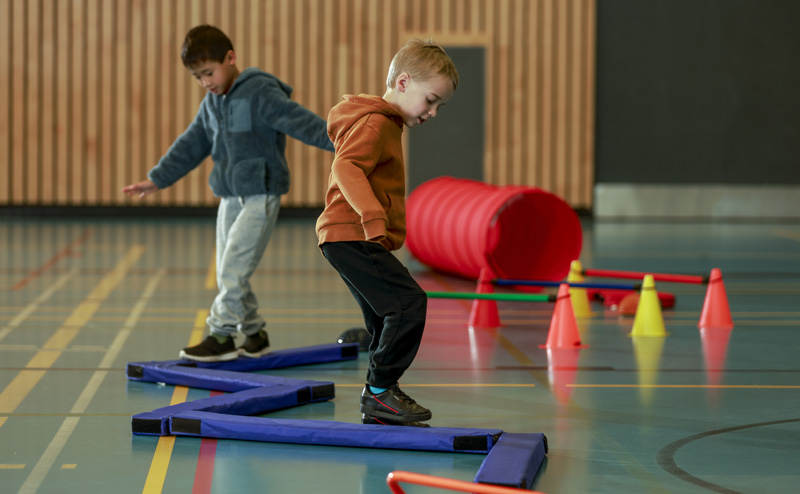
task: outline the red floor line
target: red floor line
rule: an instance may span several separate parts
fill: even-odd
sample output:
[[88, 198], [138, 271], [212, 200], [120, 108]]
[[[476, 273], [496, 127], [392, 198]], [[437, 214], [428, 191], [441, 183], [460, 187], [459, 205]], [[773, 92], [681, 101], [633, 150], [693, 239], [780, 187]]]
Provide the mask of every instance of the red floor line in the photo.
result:
[[192, 494], [210, 494], [213, 478], [214, 466], [217, 443], [217, 439], [210, 439], [202, 438], [201, 442], [194, 482], [192, 490]]
[[[214, 467], [217, 444], [217, 440], [203, 438], [201, 441], [194, 481], [192, 490], [192, 494], [210, 494], [213, 479]], [[210, 396], [211, 397], [220, 395], [224, 393], [217, 391], [211, 391]]]
[[53, 257], [40, 266], [19, 282], [12, 286], [12, 291], [17, 291], [25, 287], [28, 283], [37, 278], [53, 266], [60, 260], [65, 257], [73, 254], [73, 249], [88, 239], [92, 235], [92, 230], [88, 229], [83, 232], [83, 234], [69, 245], [60, 251]]

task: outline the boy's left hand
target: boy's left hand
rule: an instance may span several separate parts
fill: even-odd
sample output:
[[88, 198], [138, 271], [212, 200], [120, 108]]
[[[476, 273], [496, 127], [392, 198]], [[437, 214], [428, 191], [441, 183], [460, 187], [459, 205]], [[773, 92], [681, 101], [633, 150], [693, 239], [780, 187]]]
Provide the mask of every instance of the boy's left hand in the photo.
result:
[[142, 198], [157, 191], [158, 187], [150, 180], [146, 180], [141, 182], [123, 187], [122, 191], [130, 196], [138, 195], [139, 198]]

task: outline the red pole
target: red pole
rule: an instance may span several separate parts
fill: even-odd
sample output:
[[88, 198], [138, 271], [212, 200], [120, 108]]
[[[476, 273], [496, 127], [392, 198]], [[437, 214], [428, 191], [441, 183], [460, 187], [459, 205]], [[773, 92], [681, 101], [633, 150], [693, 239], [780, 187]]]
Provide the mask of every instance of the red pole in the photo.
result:
[[654, 281], [679, 283], [698, 284], [708, 284], [708, 277], [689, 275], [682, 275], [658, 273], [653, 273], [626, 271], [605, 270], [593, 269], [583, 269], [583, 275], [588, 276], [614, 278], [635, 279], [642, 280], [646, 274], [652, 274]]
[[480, 494], [545, 494], [538, 491], [530, 491], [530, 490], [486, 484], [468, 482], [404, 471], [393, 471], [387, 477], [387, 483], [393, 494], [405, 494], [405, 491], [399, 486], [399, 482], [404, 482], [432, 487], [471, 493]]

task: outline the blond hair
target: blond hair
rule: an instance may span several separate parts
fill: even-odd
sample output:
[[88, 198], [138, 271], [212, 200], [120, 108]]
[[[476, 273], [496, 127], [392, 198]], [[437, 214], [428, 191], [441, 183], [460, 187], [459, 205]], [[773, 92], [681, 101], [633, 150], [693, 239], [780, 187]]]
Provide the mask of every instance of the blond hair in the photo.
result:
[[411, 78], [423, 81], [440, 74], [449, 78], [453, 85], [454, 91], [457, 87], [459, 80], [458, 73], [454, 64], [443, 48], [430, 39], [424, 41], [419, 39], [412, 39], [407, 42], [396, 54], [393, 58], [388, 73], [386, 83], [388, 87], [393, 88], [397, 77], [404, 72], [408, 73]]

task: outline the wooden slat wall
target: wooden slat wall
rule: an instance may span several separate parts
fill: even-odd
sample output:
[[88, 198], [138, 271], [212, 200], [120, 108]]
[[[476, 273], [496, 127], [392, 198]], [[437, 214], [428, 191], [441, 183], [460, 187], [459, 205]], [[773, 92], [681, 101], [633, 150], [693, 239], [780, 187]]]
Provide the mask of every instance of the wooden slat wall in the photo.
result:
[[[201, 22], [215, 24], [232, 36], [240, 67], [259, 66], [294, 86], [294, 98], [322, 117], [346, 93], [383, 94], [385, 74], [394, 51], [409, 37], [430, 37], [447, 46], [485, 46], [487, 55], [486, 88], [485, 176], [490, 183], [534, 185], [561, 195], [575, 208], [591, 208], [593, 177], [595, 0], [0, 0], [0, 32], [6, 52], [0, 65], [0, 173], [0, 205], [146, 205], [200, 206], [216, 204], [206, 182], [212, 164], [208, 161], [176, 185], [143, 201], [127, 199], [119, 190], [126, 184], [144, 179], [148, 170], [190, 122], [204, 93], [180, 64], [179, 51], [185, 31]], [[332, 155], [291, 140], [288, 151], [294, 182], [283, 206], [320, 207]]]

